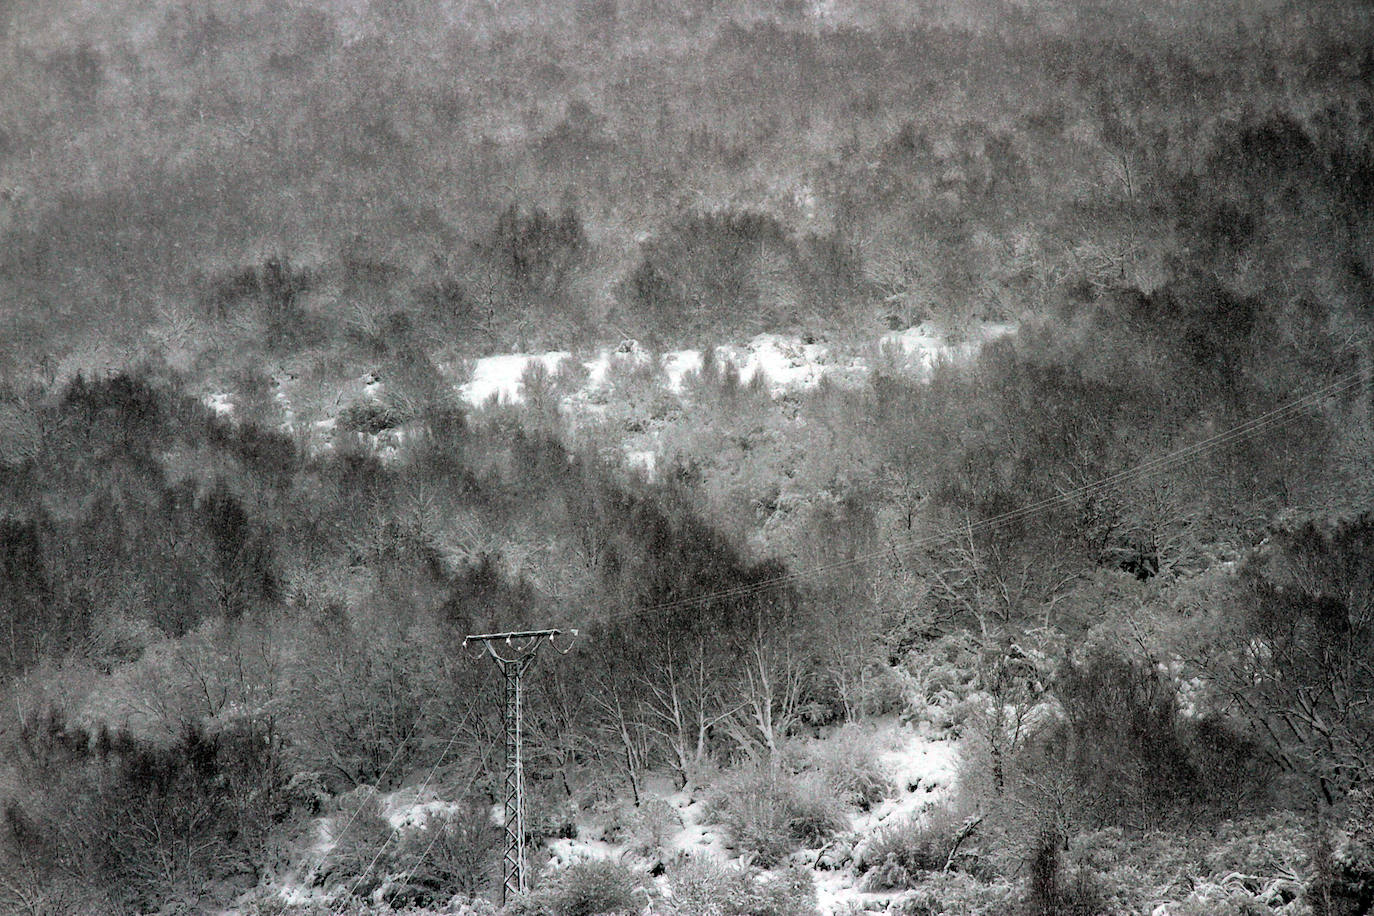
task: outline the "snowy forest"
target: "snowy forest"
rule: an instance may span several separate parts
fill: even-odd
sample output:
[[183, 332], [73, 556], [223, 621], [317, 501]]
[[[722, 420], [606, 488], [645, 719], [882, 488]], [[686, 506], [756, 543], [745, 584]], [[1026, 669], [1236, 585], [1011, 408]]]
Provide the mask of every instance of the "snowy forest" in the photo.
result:
[[[878, 916], [1361, 916], [1374, 900], [1374, 6], [1347, 0], [0, 0], [0, 916]], [[504, 682], [466, 635], [557, 627], [523, 679], [524, 892], [503, 894]]]

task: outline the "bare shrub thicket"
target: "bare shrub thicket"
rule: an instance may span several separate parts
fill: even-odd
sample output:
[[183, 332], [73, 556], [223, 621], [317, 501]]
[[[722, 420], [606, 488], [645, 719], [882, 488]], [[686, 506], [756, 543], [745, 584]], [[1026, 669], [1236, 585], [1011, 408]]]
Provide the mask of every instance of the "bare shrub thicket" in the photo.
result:
[[505, 910], [506, 916], [632, 916], [643, 909], [647, 899], [646, 877], [626, 864], [611, 860], [590, 860], [574, 863], [542, 877], [538, 887], [508, 903]]
[[746, 866], [722, 864], [708, 858], [687, 860], [667, 872], [668, 896], [653, 906], [665, 916], [816, 916], [816, 890], [809, 873], [797, 870], [763, 873]]
[[794, 774], [777, 764], [746, 764], [723, 775], [707, 796], [707, 810], [713, 818], [728, 827], [735, 842], [762, 866], [772, 866], [798, 847], [819, 845], [832, 835], [849, 827], [845, 809], [822, 779], [812, 774]]

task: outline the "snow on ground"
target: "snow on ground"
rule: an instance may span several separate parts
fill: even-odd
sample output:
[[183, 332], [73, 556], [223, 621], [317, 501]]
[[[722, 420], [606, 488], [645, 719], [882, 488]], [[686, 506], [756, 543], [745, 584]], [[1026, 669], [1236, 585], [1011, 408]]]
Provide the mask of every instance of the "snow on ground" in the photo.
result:
[[651, 479], [655, 476], [657, 465], [657, 451], [641, 449], [627, 452], [624, 459], [626, 467], [640, 471], [647, 477]]
[[605, 386], [612, 369], [621, 370], [634, 368], [647, 362], [651, 357], [647, 350], [634, 340], [626, 340], [613, 350], [608, 348], [601, 349], [594, 358], [584, 362], [583, 366], [588, 375], [586, 389], [597, 389]]
[[[893, 745], [879, 755], [878, 760], [896, 788], [893, 796], [882, 801], [866, 812], [859, 812], [851, 816], [851, 829], [859, 838], [854, 851], [859, 852], [865, 843], [885, 827], [916, 817], [947, 798], [957, 779], [958, 755], [957, 747], [952, 741], [929, 737], [894, 724], [887, 731]], [[890, 892], [874, 893], [860, 891], [857, 886], [859, 877], [852, 866], [843, 869], [814, 871], [819, 911], [824, 916], [855, 911], [880, 910], [897, 895]]]
[[571, 864], [582, 861], [610, 859], [615, 860], [622, 858], [627, 852], [624, 848], [600, 839], [580, 838], [562, 838], [551, 841], [548, 845], [551, 866], [558, 868], [565, 867]]
[[[845, 848], [857, 839], [858, 847], [889, 824], [917, 815], [947, 797], [956, 780], [958, 757], [955, 743], [921, 734], [890, 720], [875, 729], [880, 763], [891, 778], [895, 794], [866, 812], [854, 812]], [[645, 795], [662, 798], [677, 812], [682, 825], [665, 838], [660, 854], [664, 860], [705, 857], [725, 864], [742, 860], [724, 827], [707, 821], [703, 795], [678, 789], [666, 775], [646, 774], [641, 787]], [[280, 876], [277, 892], [281, 902], [300, 906], [327, 899], [331, 889], [309, 885], [306, 879], [329, 857], [347, 814], [340, 812], [319, 817], [304, 837], [298, 867]], [[857, 886], [860, 878], [851, 860], [841, 868], [813, 870], [820, 916], [883, 911], [901, 892], [861, 892]], [[456, 813], [460, 805], [442, 797], [442, 788], [410, 786], [378, 796], [383, 817], [393, 831], [402, 834], [421, 828], [427, 819]], [[624, 844], [608, 841], [593, 817], [578, 823], [577, 837], [552, 840], [547, 846], [552, 867], [564, 867], [578, 861], [605, 859], [643, 862]], [[800, 851], [793, 859], [811, 868], [818, 860], [822, 849]], [[494, 819], [499, 816], [499, 808], [492, 809]]]
[[[761, 372], [773, 395], [816, 386], [825, 377], [846, 383], [861, 380], [869, 371], [868, 361], [860, 356], [841, 357], [825, 344], [808, 342], [799, 337], [764, 333], [741, 345], [721, 345], [713, 350], [718, 365], [733, 365], [744, 385]], [[499, 403], [520, 403], [523, 399], [521, 379], [532, 364], [541, 362], [551, 375], [573, 355], [565, 350], [535, 354], [504, 354], [476, 360], [470, 380], [459, 388], [466, 403], [480, 407], [495, 397]], [[951, 343], [945, 333], [927, 323], [902, 331], [889, 332], [879, 339], [879, 346], [901, 354], [910, 368], [917, 371], [929, 369], [939, 358], [963, 359], [971, 357], [984, 343], [1015, 331], [1015, 324], [981, 324], [962, 343]], [[605, 387], [612, 371], [639, 365], [652, 357], [637, 342], [627, 340], [615, 349], [604, 348], [581, 363], [588, 376], [582, 394]], [[703, 352], [695, 348], [665, 352], [658, 358], [667, 390], [681, 394], [687, 376], [703, 368]], [[566, 400], [568, 406], [584, 402], [585, 397]]]
[[962, 360], [972, 358], [985, 343], [1015, 332], [1017, 326], [1006, 323], [985, 323], [978, 326], [962, 342], [952, 343], [943, 331], [927, 322], [905, 330], [888, 332], [880, 340], [880, 349], [900, 354], [909, 368], [918, 371], [929, 371], [941, 358]]
[[895, 814], [911, 814], [944, 797], [957, 779], [958, 754], [956, 746], [951, 741], [932, 738], [918, 734], [902, 735], [898, 748], [880, 754], [879, 760], [897, 787], [897, 795], [875, 806], [870, 813], [871, 822], [876, 824], [887, 820]]
[[845, 871], [818, 871], [813, 874], [817, 901], [817, 909], [821, 916], [832, 916], [857, 912], [883, 912], [895, 895], [890, 892], [863, 892], [854, 887], [854, 875]]
[[[851, 815], [850, 843], [857, 837], [857, 850], [886, 826], [918, 815], [948, 797], [957, 777], [958, 753], [954, 742], [924, 735], [891, 721], [879, 727], [876, 737], [880, 746], [885, 746], [878, 759], [892, 781], [895, 794], [867, 811]], [[666, 859], [707, 857], [723, 863], [740, 862], [743, 856], [735, 849], [725, 828], [706, 820], [704, 799], [674, 788], [669, 780], [648, 776], [641, 787], [644, 795], [661, 797], [677, 811], [682, 826], [667, 837], [661, 851]], [[851, 862], [844, 867], [832, 870], [817, 868], [813, 871], [819, 911], [824, 916], [870, 911], [881, 912], [902, 892], [865, 892], [858, 889], [859, 876]], [[631, 859], [628, 847], [606, 841], [594, 824], [580, 824], [577, 838], [555, 840], [549, 844], [551, 861], [555, 868], [590, 859]], [[823, 852], [815, 849], [798, 852], [793, 860], [811, 868]]]
[[218, 415], [224, 417], [232, 416], [234, 409], [234, 405], [232, 401], [233, 393], [225, 392], [219, 392], [209, 395], [204, 400], [204, 404]]
[[818, 344], [805, 344], [799, 338], [768, 334], [760, 334], [743, 347], [717, 347], [717, 356], [721, 364], [732, 363], [738, 371], [741, 383], [748, 385], [760, 371], [774, 396], [785, 391], [816, 386], [826, 372], [823, 366], [829, 356], [828, 348]]
[[422, 798], [417, 787], [408, 787], [382, 796], [382, 814], [394, 830], [422, 827], [426, 820], [432, 817], [449, 817], [460, 811], [460, 805], [440, 798], [436, 789], [426, 789]]
[[522, 399], [522, 378], [531, 364], [541, 363], [550, 374], [557, 373], [560, 364], [572, 355], [566, 351], [552, 351], [542, 354], [507, 354], [482, 358], [475, 362], [470, 380], [459, 388], [465, 401], [474, 406], [484, 405], [494, 398], [499, 403], [519, 403]]
[[[1015, 324], [987, 324], [979, 326], [955, 344], [937, 327], [927, 324], [885, 334], [866, 353], [841, 351], [802, 337], [763, 333], [744, 344], [715, 346], [712, 353], [718, 366], [734, 366], [741, 384], [747, 385], [760, 375], [773, 397], [817, 386], [823, 378], [842, 385], [862, 384], [877, 363], [904, 372], [925, 373], [941, 359], [961, 360], [971, 358], [985, 342], [1016, 332]], [[456, 387], [463, 400], [472, 407], [523, 402], [525, 373], [538, 364], [552, 377], [563, 373], [560, 406], [564, 415], [578, 423], [607, 415], [608, 398], [614, 397], [613, 380], [655, 358], [634, 340], [627, 340], [615, 347], [577, 356], [565, 350], [494, 355], [473, 361], [468, 381]], [[332, 449], [337, 413], [341, 405], [384, 400], [385, 382], [373, 371], [343, 384], [332, 404], [296, 414], [294, 398], [310, 404], [312, 398], [295, 390], [297, 375], [285, 370], [273, 374], [273, 396], [281, 411], [283, 431], [295, 432], [298, 419], [304, 426], [306, 446], [313, 455]], [[704, 361], [701, 349], [668, 351], [657, 357], [656, 383], [671, 394], [682, 395], [692, 375], [701, 371]], [[657, 435], [623, 443], [626, 463], [653, 478], [659, 456]], [[401, 455], [408, 430], [397, 429], [372, 437], [372, 445], [379, 458], [390, 460]], [[233, 392], [213, 392], [202, 401], [217, 414], [228, 419], [236, 414]], [[576, 391], [567, 391], [569, 380], [581, 376]], [[451, 364], [446, 371], [458, 372]]]
[[718, 825], [704, 823], [705, 807], [701, 800], [692, 798], [682, 791], [668, 796], [666, 800], [676, 809], [682, 821], [682, 827], [668, 838], [666, 851], [680, 853], [687, 857], [707, 856], [722, 861], [728, 860], [731, 856], [725, 831]]
[[676, 394], [682, 391], [685, 378], [689, 373], [700, 372], [703, 365], [703, 356], [701, 350], [682, 350], [669, 352], [664, 354], [661, 361], [667, 380], [667, 388]]

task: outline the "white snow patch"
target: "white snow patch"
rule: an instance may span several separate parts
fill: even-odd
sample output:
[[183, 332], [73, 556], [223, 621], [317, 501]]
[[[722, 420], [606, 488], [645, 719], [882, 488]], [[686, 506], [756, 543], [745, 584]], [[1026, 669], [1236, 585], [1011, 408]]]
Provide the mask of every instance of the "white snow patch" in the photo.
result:
[[897, 788], [895, 796], [876, 805], [867, 815], [870, 825], [876, 825], [897, 816], [913, 814], [944, 798], [957, 780], [958, 750], [953, 742], [913, 734], [905, 737], [902, 746], [879, 755], [879, 762], [889, 774]]
[[789, 390], [814, 387], [826, 373], [826, 366], [830, 356], [828, 348], [823, 345], [805, 343], [799, 338], [764, 333], [757, 336], [743, 347], [717, 347], [716, 354], [721, 365], [728, 363], [736, 367], [742, 384], [749, 384], [758, 373], [762, 372], [771, 392], [775, 396]]
[[550, 374], [557, 373], [560, 364], [572, 355], [566, 351], [552, 351], [540, 354], [509, 354], [487, 357], [477, 360], [470, 380], [459, 389], [465, 401], [474, 406], [482, 406], [494, 397], [498, 403], [518, 404], [523, 400], [522, 379], [529, 366], [534, 363], [541, 363]]
[[703, 365], [703, 356], [701, 350], [671, 351], [663, 355], [661, 362], [667, 381], [667, 385], [670, 391], [678, 394], [682, 391], [685, 378], [689, 373], [700, 372]]
[[[464, 809], [461, 804], [441, 797], [439, 786], [425, 787], [423, 792], [417, 786], [408, 786], [380, 796], [382, 815], [393, 829], [400, 831], [422, 827], [431, 817], [452, 817]], [[500, 805], [492, 807], [493, 820], [499, 819]]]
[[846, 871], [817, 871], [813, 873], [818, 911], [825, 916], [854, 913], [858, 904], [857, 912], [886, 912], [889, 903], [895, 895], [891, 893], [873, 893], [860, 891], [853, 884], [854, 876]]
[[624, 848], [602, 840], [575, 838], [559, 838], [548, 843], [551, 864], [556, 867], [563, 867], [581, 861], [613, 859], [620, 859], [625, 853]]
[[648, 479], [653, 480], [656, 472], [657, 454], [654, 450], [634, 450], [626, 453], [625, 463], [628, 468], [635, 469], [642, 471]]
[[232, 415], [234, 411], [234, 405], [232, 401], [233, 394], [227, 392], [217, 392], [206, 397], [203, 402], [207, 407], [213, 411], [219, 416], [227, 417]]
[[[892, 734], [894, 746], [878, 755], [879, 762], [895, 784], [895, 794], [869, 810], [851, 815], [851, 832], [861, 837], [854, 850], [856, 858], [861, 857], [864, 846], [876, 838], [884, 827], [915, 817], [948, 798], [957, 778], [958, 757], [957, 746], [951, 741], [935, 739], [895, 725]], [[842, 869], [813, 871], [821, 914], [839, 914], [853, 912], [854, 908], [883, 911], [896, 894], [862, 892], [856, 885], [858, 877], [852, 865]]]
[[942, 359], [964, 361], [973, 358], [986, 343], [1015, 332], [1016, 325], [1004, 323], [985, 323], [972, 330], [962, 342], [952, 343], [940, 329], [926, 322], [906, 330], [889, 332], [880, 339], [880, 349], [884, 354], [899, 356], [906, 370], [923, 374], [928, 372]]
[[295, 414], [286, 390], [286, 383], [288, 379], [284, 377], [274, 377], [275, 390], [274, 398], [280, 406], [282, 413], [283, 420], [279, 427], [286, 432], [291, 432], [295, 422]]
[[725, 861], [732, 858], [723, 829], [716, 826], [703, 823], [705, 808], [703, 803], [690, 797], [684, 792], [679, 792], [667, 797], [667, 801], [676, 809], [682, 822], [682, 827], [666, 839], [666, 846], [669, 851], [680, 853], [689, 858], [706, 856]]
[[588, 380], [587, 385], [588, 389], [603, 387], [610, 368], [611, 355], [609, 350], [602, 350], [595, 358], [584, 362], [583, 364], [588, 373]]
[[[724, 345], [713, 348], [718, 365], [733, 365], [742, 384], [748, 384], [761, 372], [772, 395], [816, 386], [826, 376], [842, 382], [858, 382], [869, 374], [869, 362], [860, 356], [839, 357], [825, 344], [805, 342], [801, 337], [764, 333], [741, 345]], [[539, 361], [551, 375], [573, 354], [562, 350], [535, 354], [502, 354], [476, 360], [470, 380], [459, 388], [465, 402], [478, 407], [495, 398], [498, 403], [517, 404], [523, 402], [522, 377], [530, 366]], [[962, 343], [950, 343], [943, 331], [928, 323], [883, 335], [879, 341], [880, 348], [900, 355], [909, 370], [926, 371], [940, 358], [970, 359], [984, 343], [1015, 331], [1015, 325], [990, 323], [979, 326]], [[605, 348], [582, 362], [587, 378], [582, 390], [564, 399], [565, 409], [586, 407], [591, 392], [606, 388], [613, 373], [648, 363], [652, 355], [635, 341], [628, 340], [614, 348]], [[695, 348], [666, 352], [658, 359], [666, 388], [673, 393], [681, 393], [687, 376], [703, 367], [703, 352]], [[365, 388], [370, 395], [381, 387], [374, 379]]]
[[583, 363], [588, 375], [587, 390], [605, 387], [612, 369], [620, 370], [631, 369], [650, 360], [650, 355], [636, 340], [624, 340], [616, 349], [603, 348], [594, 358]]

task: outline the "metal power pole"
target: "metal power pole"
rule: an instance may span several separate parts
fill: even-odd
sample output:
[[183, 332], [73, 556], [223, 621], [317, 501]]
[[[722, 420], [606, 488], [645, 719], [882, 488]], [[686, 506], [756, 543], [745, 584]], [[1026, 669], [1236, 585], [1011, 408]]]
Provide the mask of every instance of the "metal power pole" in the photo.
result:
[[512, 895], [527, 890], [524, 850], [525, 829], [522, 737], [523, 675], [534, 662], [538, 648], [546, 640], [551, 643], [560, 635], [577, 636], [577, 630], [548, 629], [472, 635], [465, 637], [464, 644], [479, 643], [500, 667], [504, 679], [503, 718], [505, 742], [504, 805], [505, 842], [503, 856], [502, 904], [507, 903]]

